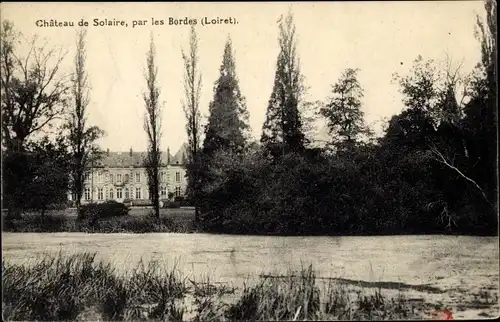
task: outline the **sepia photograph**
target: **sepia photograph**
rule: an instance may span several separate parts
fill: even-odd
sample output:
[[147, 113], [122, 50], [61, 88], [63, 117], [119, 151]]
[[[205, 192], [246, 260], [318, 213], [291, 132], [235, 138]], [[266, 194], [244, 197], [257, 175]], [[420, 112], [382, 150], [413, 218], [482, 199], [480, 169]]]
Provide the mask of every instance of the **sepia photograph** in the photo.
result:
[[2, 318], [6, 321], [277, 321], [494, 319], [500, 317], [499, 215], [498, 211], [497, 0], [428, 1], [164, 2], [6, 2], [0, 3], [0, 47], [2, 162]]

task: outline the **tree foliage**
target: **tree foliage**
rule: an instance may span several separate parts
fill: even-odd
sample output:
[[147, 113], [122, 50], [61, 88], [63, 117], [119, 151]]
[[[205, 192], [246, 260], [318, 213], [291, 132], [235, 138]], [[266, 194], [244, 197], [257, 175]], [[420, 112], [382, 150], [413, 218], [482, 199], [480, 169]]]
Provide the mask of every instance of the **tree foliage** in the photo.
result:
[[97, 162], [102, 153], [96, 143], [97, 140], [104, 135], [104, 131], [96, 126], [89, 125], [87, 122], [87, 109], [89, 104], [90, 92], [90, 86], [86, 69], [86, 50], [85, 46], [86, 30], [82, 29], [77, 33], [76, 52], [74, 59], [74, 73], [72, 79], [72, 102], [68, 117], [65, 126], [67, 133], [68, 147], [71, 159], [70, 164], [70, 189], [75, 201], [78, 214], [80, 216], [80, 208], [85, 182], [85, 177], [88, 173], [93, 162]]
[[220, 69], [220, 75], [214, 86], [214, 96], [209, 106], [209, 112], [208, 123], [205, 130], [205, 136], [203, 144], [203, 153], [205, 158], [210, 158], [216, 151], [223, 150], [230, 150], [237, 153], [243, 153], [247, 144], [249, 126], [248, 123], [248, 113], [244, 96], [242, 95], [239, 86], [239, 82], [236, 73], [235, 63], [231, 39], [227, 39]]
[[31, 144], [30, 150], [31, 152], [31, 164], [30, 168], [32, 178], [24, 191], [26, 197], [25, 201], [28, 208], [40, 211], [43, 215], [44, 211], [54, 206], [61, 205], [66, 206], [67, 202], [67, 196], [69, 185], [69, 178], [67, 174], [70, 166], [67, 146], [64, 141], [64, 137], [60, 136], [54, 143], [46, 137], [36, 143]]
[[[324, 148], [309, 148], [305, 133], [307, 129], [301, 109], [315, 104], [304, 103], [304, 88], [296, 48], [295, 27], [291, 13], [280, 22], [279, 51], [273, 88], [262, 130], [261, 145], [248, 140], [248, 113], [239, 87], [231, 40], [226, 43], [219, 76], [214, 87], [214, 96], [209, 107], [210, 114], [202, 146], [199, 128], [199, 101], [201, 77], [198, 71], [197, 38], [192, 28], [188, 53], [182, 52], [185, 71], [185, 99], [183, 106], [187, 122], [189, 149], [187, 156], [190, 191], [201, 213], [200, 227], [207, 231], [227, 233], [362, 235], [371, 234], [406, 234], [437, 233], [498, 234], [497, 144], [496, 1], [485, 0], [486, 20], [478, 18], [476, 35], [481, 47], [481, 63], [469, 74], [447, 57], [443, 63], [418, 57], [406, 75], [394, 75], [402, 95], [402, 111], [390, 119], [381, 138], [359, 144], [367, 131], [362, 111], [363, 91], [357, 79], [357, 69], [346, 69], [332, 89], [332, 94], [318, 112], [326, 121], [336, 149], [349, 148], [349, 153], [334, 153]], [[64, 141], [39, 141], [36, 146], [16, 139], [22, 137], [13, 125], [5, 142], [14, 139], [6, 153], [4, 177], [10, 192], [3, 198], [11, 204], [43, 210], [59, 200], [66, 183], [59, 177], [66, 167]], [[159, 90], [156, 84], [157, 72], [152, 41], [148, 54], [146, 79], [148, 87], [144, 94], [146, 109], [145, 127], [149, 141], [149, 156], [156, 156], [159, 138]], [[16, 33], [3, 28], [2, 40], [2, 73], [19, 63], [11, 53]], [[20, 108], [22, 100], [12, 94], [18, 90], [11, 76], [2, 78], [2, 108]], [[157, 191], [159, 158], [153, 157], [147, 161], [150, 191]], [[73, 91], [77, 101], [86, 107], [85, 77], [77, 78]], [[42, 191], [41, 187], [52, 187], [51, 191]]]
[[300, 72], [300, 64], [296, 48], [296, 28], [290, 11], [284, 20], [280, 21], [279, 26], [280, 32], [278, 41], [280, 50], [278, 56], [273, 90], [270, 97], [266, 113], [266, 117], [262, 130], [261, 141], [267, 152], [275, 157], [290, 152], [296, 152], [303, 151], [307, 143], [303, 130], [302, 118], [298, 107], [304, 91], [303, 78]]
[[159, 101], [160, 90], [157, 83], [157, 79], [158, 69], [156, 63], [156, 55], [153, 37], [151, 37], [150, 47], [147, 53], [147, 64], [145, 77], [147, 85], [146, 89], [143, 95], [146, 111], [145, 113], [144, 126], [148, 139], [148, 146], [147, 155], [144, 161], [146, 169], [150, 196], [155, 210], [155, 215], [158, 219], [160, 215], [159, 198], [159, 169], [161, 162], [161, 153], [159, 148], [161, 135], [161, 105]]
[[248, 119], [248, 113], [244, 96], [242, 95], [239, 86], [239, 82], [236, 73], [235, 63], [231, 40], [229, 37], [225, 45], [220, 70], [220, 75], [214, 86], [214, 96], [209, 106], [209, 113], [208, 124], [206, 125], [200, 167], [198, 173], [201, 186], [199, 192], [199, 202], [204, 212], [210, 216], [215, 210], [216, 204], [211, 203], [212, 198], [206, 187], [214, 185], [218, 177], [217, 171], [213, 171], [218, 168], [217, 162], [219, 154], [240, 155], [246, 152], [248, 147], [248, 134], [249, 130]]
[[362, 110], [362, 106], [363, 90], [357, 78], [358, 69], [353, 69], [349, 68], [344, 71], [337, 83], [332, 86], [332, 94], [328, 101], [319, 111], [322, 116], [326, 119], [329, 133], [331, 136], [331, 144], [338, 150], [342, 150], [345, 148], [355, 146], [362, 138], [363, 134], [368, 134], [368, 130], [364, 120], [364, 114]]
[[[285, 149], [287, 140], [282, 121], [286, 114], [287, 100], [293, 92], [289, 74], [283, 73], [285, 65], [279, 60], [273, 92], [268, 109], [261, 142], [263, 149], [256, 147], [244, 155], [221, 151], [215, 154], [207, 172], [211, 179], [203, 185], [206, 219], [203, 223], [206, 230], [227, 233], [278, 234], [396, 234], [447, 233], [497, 234], [496, 141], [496, 77], [491, 68], [496, 50], [496, 22], [490, 17], [495, 10], [496, 4], [488, 0], [485, 7], [490, 21], [478, 27], [482, 32], [483, 63], [470, 75], [465, 75], [460, 64], [454, 64], [449, 57], [442, 63], [418, 56], [408, 74], [395, 76], [403, 97], [402, 104], [404, 108], [388, 122], [386, 132], [378, 140], [352, 146], [350, 153], [329, 153], [324, 149]], [[321, 107], [320, 113], [326, 120], [335, 143], [341, 145], [347, 141], [357, 141], [366, 129], [361, 111], [362, 103], [362, 90], [357, 80], [355, 69], [347, 69], [334, 87], [331, 99]], [[279, 160], [267, 158], [269, 151], [279, 156]], [[292, 49], [289, 56], [280, 53], [280, 58], [292, 56], [296, 53]], [[293, 34], [293, 27], [285, 38]]]
[[[67, 101], [67, 95], [70, 88], [68, 82], [67, 75], [61, 75], [60, 65], [64, 58], [64, 53], [53, 48], [49, 48], [44, 44], [40, 45], [36, 37], [26, 43], [21, 42], [22, 36], [15, 29], [13, 23], [5, 19], [2, 23], [1, 40], [1, 79], [2, 133], [4, 146], [9, 150], [22, 151], [28, 139], [40, 131], [47, 130], [53, 125], [54, 121], [62, 115]], [[28, 49], [26, 55], [21, 56], [17, 49], [19, 44], [26, 45]]]
[[[50, 203], [49, 199], [61, 192], [55, 182], [49, 180], [58, 177], [47, 174], [50, 169], [46, 164], [51, 164], [51, 160], [54, 156], [52, 151], [46, 151], [46, 155], [41, 154], [40, 147], [34, 150], [33, 144], [39, 141], [43, 134], [49, 134], [57, 119], [64, 115], [70, 87], [67, 81], [67, 75], [62, 72], [60, 67], [64, 57], [64, 52], [55, 48], [50, 48], [35, 37], [27, 41], [23, 37], [15, 28], [12, 22], [3, 19], [1, 28], [0, 61], [3, 159], [4, 170], [3, 177], [3, 198], [9, 211], [9, 217], [19, 216], [21, 210], [29, 206], [31, 201], [39, 205]], [[33, 190], [34, 185], [40, 188], [43, 184], [47, 184], [44, 189], [53, 189], [52, 192], [37, 192]], [[27, 48], [26, 54], [22, 55], [19, 51], [19, 47]], [[44, 147], [52, 149], [45, 140], [40, 143]], [[36, 194], [29, 198], [28, 192]], [[60, 184], [65, 185], [66, 179]], [[56, 171], [62, 170], [55, 167]]]
[[4, 202], [9, 206], [9, 212], [13, 209], [20, 210], [30, 210], [39, 211], [43, 215], [46, 210], [60, 206], [65, 207], [67, 200], [67, 194], [69, 186], [69, 178], [67, 174], [69, 169], [69, 158], [63, 135], [59, 136], [56, 141], [52, 141], [46, 135], [42, 139], [29, 143], [25, 148], [23, 152], [18, 152], [6, 151], [3, 157], [3, 164], [4, 168], [3, 179], [3, 184], [10, 189], [3, 193]]
[[[201, 130], [201, 116], [199, 102], [202, 83], [202, 77], [199, 70], [198, 44], [198, 40], [194, 26], [192, 26], [190, 31], [189, 48], [188, 54], [181, 50], [184, 63], [184, 83], [185, 99], [182, 105], [186, 120], [186, 129], [188, 140], [188, 149], [186, 166], [188, 183], [186, 192], [190, 200], [196, 204], [197, 197], [199, 194], [200, 178], [199, 174], [200, 170]], [[196, 206], [196, 221], [198, 218], [199, 209]]]

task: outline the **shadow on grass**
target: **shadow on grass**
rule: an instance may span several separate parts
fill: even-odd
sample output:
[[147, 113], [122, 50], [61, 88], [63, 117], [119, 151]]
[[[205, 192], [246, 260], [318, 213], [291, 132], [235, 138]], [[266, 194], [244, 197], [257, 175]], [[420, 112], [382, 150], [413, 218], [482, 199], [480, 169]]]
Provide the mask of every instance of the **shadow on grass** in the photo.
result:
[[[333, 278], [317, 277], [317, 279], [322, 280], [328, 280], [337, 282], [341, 284], [345, 284], [357, 286], [364, 288], [393, 289], [391, 290], [414, 290], [420, 292], [439, 294], [445, 293], [445, 291], [439, 288], [425, 284], [419, 285], [406, 284], [401, 282], [381, 281], [372, 282], [368, 281], [347, 279], [343, 278]], [[260, 275], [261, 278], [287, 278], [290, 276], [280, 275]]]
[[345, 279], [341, 278], [337, 278], [336, 280], [341, 283], [356, 285], [366, 288], [376, 288], [389, 289], [400, 290], [398, 289], [405, 290], [412, 290], [420, 292], [439, 294], [445, 293], [445, 291], [437, 287], [425, 284], [419, 285], [408, 284], [400, 282], [383, 281], [373, 282], [358, 280]]

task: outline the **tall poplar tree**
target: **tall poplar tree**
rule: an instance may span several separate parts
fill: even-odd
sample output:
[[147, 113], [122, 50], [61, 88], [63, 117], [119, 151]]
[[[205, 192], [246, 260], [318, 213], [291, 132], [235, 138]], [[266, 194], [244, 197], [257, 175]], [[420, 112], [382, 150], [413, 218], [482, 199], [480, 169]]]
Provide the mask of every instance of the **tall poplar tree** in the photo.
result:
[[76, 52], [74, 60], [74, 74], [72, 80], [72, 90], [73, 108], [69, 114], [69, 118], [66, 127], [69, 133], [68, 138], [71, 158], [70, 167], [70, 175], [71, 179], [70, 186], [73, 197], [74, 197], [78, 216], [80, 216], [80, 208], [85, 182], [86, 173], [90, 170], [91, 164], [101, 157], [101, 151], [95, 143], [104, 133], [99, 127], [87, 125], [87, 108], [89, 103], [90, 87], [86, 70], [86, 51], [85, 44], [86, 30], [82, 29], [77, 33]]
[[[185, 100], [182, 104], [186, 119], [186, 130], [188, 138], [187, 169], [187, 175], [188, 179], [187, 192], [188, 197], [192, 201], [196, 200], [200, 184], [199, 182], [200, 162], [199, 154], [201, 149], [200, 144], [201, 125], [200, 124], [201, 115], [199, 107], [199, 103], [202, 80], [198, 65], [199, 61], [198, 52], [198, 40], [194, 26], [191, 26], [189, 45], [189, 53], [181, 51], [185, 68], [184, 77]], [[199, 216], [199, 207], [195, 204], [195, 221], [197, 221]]]
[[268, 104], [265, 121], [262, 132], [261, 141], [266, 151], [275, 156], [281, 155], [288, 152], [299, 152], [303, 150], [307, 142], [303, 129], [301, 114], [298, 107], [304, 90], [299, 65], [299, 60], [296, 51], [295, 25], [293, 21], [293, 16], [290, 11], [285, 19], [280, 20], [279, 26], [280, 31], [279, 40], [280, 51], [278, 57], [273, 90]]
[[477, 15], [477, 23], [476, 35], [481, 47], [481, 63], [477, 66], [472, 82], [470, 98], [464, 109], [465, 116], [463, 128], [468, 142], [467, 146], [470, 161], [469, 174], [487, 191], [490, 203], [496, 205], [492, 216], [498, 216], [498, 176], [497, 172], [498, 160], [498, 105], [497, 100], [498, 90], [497, 85], [498, 81], [497, 66], [497, 2], [493, 0], [484, 0], [484, 7], [486, 14], [485, 20]]
[[156, 218], [159, 218], [160, 214], [159, 203], [159, 169], [161, 162], [161, 153], [159, 148], [161, 135], [161, 106], [159, 100], [160, 90], [157, 83], [157, 79], [158, 69], [156, 63], [156, 55], [153, 37], [151, 37], [150, 47], [147, 53], [147, 64], [145, 76], [147, 87], [143, 94], [146, 112], [145, 113], [144, 128], [148, 137], [148, 146], [147, 155], [145, 159], [145, 165], [147, 174], [150, 199], [152, 200]]

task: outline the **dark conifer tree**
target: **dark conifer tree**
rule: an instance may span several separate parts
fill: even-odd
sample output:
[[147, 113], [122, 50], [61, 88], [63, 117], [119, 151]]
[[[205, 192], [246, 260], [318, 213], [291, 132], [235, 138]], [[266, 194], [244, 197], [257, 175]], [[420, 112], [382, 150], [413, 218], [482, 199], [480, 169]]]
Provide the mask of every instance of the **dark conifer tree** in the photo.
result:
[[338, 82], [332, 86], [332, 93], [324, 107], [320, 109], [319, 113], [326, 119], [331, 140], [331, 144], [337, 150], [350, 149], [354, 148], [364, 134], [368, 134], [368, 128], [365, 123], [362, 107], [363, 90], [357, 78], [357, 69], [348, 68], [344, 70]]
[[216, 151], [223, 150], [228, 150], [232, 152], [239, 153], [243, 152], [247, 143], [247, 132], [249, 128], [248, 121], [248, 113], [244, 96], [241, 93], [238, 80], [236, 73], [231, 41], [229, 38], [225, 46], [222, 63], [220, 69], [220, 75], [214, 86], [214, 97], [209, 106], [209, 114], [208, 123], [205, 130], [205, 136], [203, 144], [203, 151], [204, 157], [209, 159]]
[[273, 90], [268, 104], [265, 123], [264, 122], [261, 141], [266, 151], [275, 157], [290, 152], [298, 152], [303, 151], [306, 144], [306, 138], [303, 131], [303, 126], [301, 116], [298, 107], [303, 91], [302, 78], [299, 67], [299, 60], [296, 53], [296, 48], [295, 27], [292, 14], [290, 12], [287, 17], [279, 24], [280, 31], [279, 40], [280, 50], [278, 57]]

